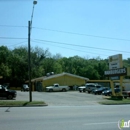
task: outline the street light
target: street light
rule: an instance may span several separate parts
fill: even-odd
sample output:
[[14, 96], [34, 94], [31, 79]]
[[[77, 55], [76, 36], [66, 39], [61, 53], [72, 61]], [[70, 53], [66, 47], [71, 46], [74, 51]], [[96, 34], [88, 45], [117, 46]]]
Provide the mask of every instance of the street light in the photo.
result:
[[38, 2], [34, 0], [33, 3], [33, 8], [31, 17], [31, 21], [28, 21], [28, 68], [29, 82], [29, 101], [32, 102], [32, 91], [31, 78], [31, 66], [30, 53], [30, 40], [31, 34], [32, 24], [34, 9], [34, 7], [37, 3]]

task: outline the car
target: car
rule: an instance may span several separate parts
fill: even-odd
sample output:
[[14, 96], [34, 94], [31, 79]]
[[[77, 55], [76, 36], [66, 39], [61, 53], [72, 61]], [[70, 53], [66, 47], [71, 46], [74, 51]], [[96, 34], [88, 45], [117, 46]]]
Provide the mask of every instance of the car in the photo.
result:
[[92, 83], [88, 83], [84, 86], [81, 86], [77, 89], [79, 89], [79, 92], [84, 92], [88, 91], [88, 93], [91, 93], [93, 90], [101, 87], [101, 85], [96, 84]]
[[88, 84], [88, 83], [84, 85], [86, 86], [82, 86], [78, 87], [79, 92], [84, 92], [88, 91], [88, 87], [89, 88], [95, 87], [95, 84], [92, 83]]
[[14, 90], [7, 89], [7, 88], [1, 85], [0, 86], [0, 97], [4, 97], [8, 99], [11, 99], [16, 98], [17, 92]]
[[122, 94], [125, 99], [129, 97], [130, 99], [130, 91], [122, 91]]
[[46, 92], [49, 92], [58, 91], [56, 92], [61, 91], [65, 92], [69, 90], [69, 87], [67, 86], [61, 86], [57, 83], [56, 83], [51, 86], [46, 87]]
[[[110, 90], [106, 90], [102, 92], [102, 95], [109, 96], [113, 95], [112, 94], [112, 89], [108, 89]], [[120, 91], [120, 89], [118, 88], [114, 88], [115, 93], [119, 93]]]
[[27, 84], [23, 84], [22, 89], [21, 87], [21, 91], [25, 91], [23, 92], [28, 91], [29, 91], [29, 88]]
[[81, 86], [79, 87], [78, 88], [79, 92], [86, 92], [86, 86]]
[[102, 94], [103, 91], [108, 90], [110, 89], [107, 87], [100, 87], [102, 88], [95, 89], [91, 92], [96, 95], [97, 94]]
[[101, 85], [95, 84], [90, 84], [92, 85], [87, 85], [86, 91], [87, 89], [88, 93], [92, 93], [95, 89], [98, 89], [102, 87]]

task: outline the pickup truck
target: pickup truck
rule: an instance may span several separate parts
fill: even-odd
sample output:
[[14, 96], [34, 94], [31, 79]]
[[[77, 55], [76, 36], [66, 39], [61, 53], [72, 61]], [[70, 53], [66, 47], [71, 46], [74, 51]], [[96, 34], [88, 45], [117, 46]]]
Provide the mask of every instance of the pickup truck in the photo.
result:
[[61, 86], [58, 84], [53, 84], [55, 85], [46, 87], [46, 91], [48, 92], [59, 91], [63, 91], [64, 92], [69, 90], [69, 87], [67, 86]]
[[0, 86], [0, 97], [4, 97], [8, 99], [11, 99], [16, 98], [17, 92], [14, 90], [7, 89], [7, 88], [1, 85]]

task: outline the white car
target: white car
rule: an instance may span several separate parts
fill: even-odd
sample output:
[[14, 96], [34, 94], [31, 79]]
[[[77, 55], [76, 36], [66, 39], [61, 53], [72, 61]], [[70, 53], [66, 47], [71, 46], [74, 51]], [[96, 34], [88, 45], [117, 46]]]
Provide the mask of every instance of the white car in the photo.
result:
[[29, 91], [29, 88], [27, 84], [23, 84], [22, 89], [21, 87], [21, 91]]
[[59, 91], [64, 91], [64, 92], [69, 90], [69, 87], [67, 86], [61, 86], [58, 84], [53, 84], [55, 85], [46, 87], [46, 91], [48, 92]]

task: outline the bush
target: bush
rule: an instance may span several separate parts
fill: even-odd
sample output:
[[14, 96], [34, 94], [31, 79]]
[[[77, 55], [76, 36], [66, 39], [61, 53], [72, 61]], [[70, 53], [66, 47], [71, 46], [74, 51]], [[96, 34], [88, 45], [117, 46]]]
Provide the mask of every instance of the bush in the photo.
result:
[[123, 96], [111, 96], [111, 99], [114, 100], [123, 100]]

